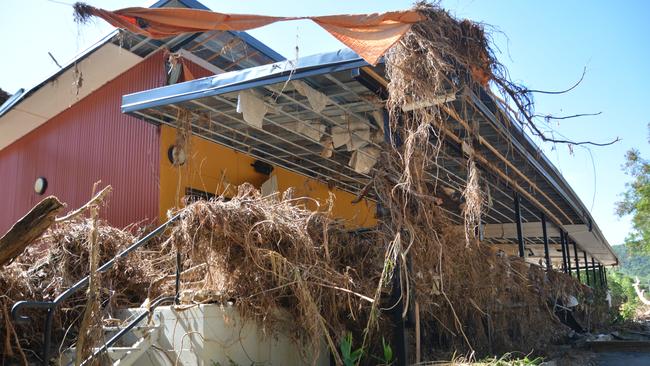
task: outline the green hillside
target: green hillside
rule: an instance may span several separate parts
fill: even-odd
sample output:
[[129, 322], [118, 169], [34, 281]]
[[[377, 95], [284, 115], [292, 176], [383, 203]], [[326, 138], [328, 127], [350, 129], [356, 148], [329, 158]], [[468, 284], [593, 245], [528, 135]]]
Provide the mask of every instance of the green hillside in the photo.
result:
[[650, 255], [630, 251], [626, 245], [616, 245], [612, 247], [619, 258], [620, 262], [618, 271], [633, 278], [638, 276], [641, 282], [642, 283], [647, 284], [650, 280]]

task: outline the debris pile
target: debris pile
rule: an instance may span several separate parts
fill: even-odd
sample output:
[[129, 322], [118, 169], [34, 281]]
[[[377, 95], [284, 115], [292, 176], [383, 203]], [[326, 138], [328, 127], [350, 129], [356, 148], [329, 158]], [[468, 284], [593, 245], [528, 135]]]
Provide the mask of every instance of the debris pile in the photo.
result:
[[[102, 311], [107, 319], [115, 309], [136, 306], [162, 295], [174, 294], [175, 250], [180, 250], [183, 260], [181, 299], [184, 304], [232, 301], [244, 317], [256, 320], [269, 335], [281, 330], [296, 336], [295, 341], [306, 346], [305, 353], [319, 348], [324, 335], [334, 350], [345, 331], [361, 331], [379, 306], [378, 330], [373, 325], [371, 338], [389, 336], [383, 311], [391, 305], [388, 298], [389, 286], [381, 287], [377, 304], [373, 298], [381, 277], [389, 271], [382, 267], [385, 257], [385, 234], [380, 231], [348, 231], [341, 222], [331, 220], [326, 207], [316, 212], [305, 208], [310, 198], [292, 198], [290, 193], [264, 197], [250, 185], [243, 185], [231, 200], [220, 198], [197, 201], [180, 210], [181, 218], [161, 240], [133, 253], [100, 277]], [[564, 328], [553, 315], [553, 302], [561, 303], [568, 294], [580, 297], [583, 291], [577, 282], [560, 273], [547, 273], [538, 267], [525, 264], [521, 259], [498, 256], [491, 248], [475, 243], [466, 248], [464, 229], [449, 225], [439, 211], [432, 209], [430, 215], [434, 240], [415, 242], [411, 248], [412, 268], [408, 273], [424, 326], [423, 338], [431, 341], [430, 348], [490, 350], [528, 350], [561, 335]], [[22, 255], [0, 272], [0, 281], [7, 290], [1, 304], [3, 308], [1, 332], [5, 346], [4, 356], [16, 355], [21, 348], [40, 353], [43, 312], [35, 309], [29, 332], [18, 327], [15, 332], [7, 316], [12, 304], [19, 299], [51, 300], [88, 273], [90, 220], [79, 219], [56, 225]], [[86, 294], [80, 292], [67, 301], [55, 319], [56, 327], [55, 342], [64, 346], [75, 343]], [[100, 223], [97, 228], [102, 264], [136, 240], [136, 235]]]
[[[40, 355], [41, 351], [45, 311], [41, 309], [34, 309], [25, 315], [34, 319], [25, 325], [13, 324], [10, 315], [11, 308], [17, 300], [51, 301], [88, 274], [90, 223], [88, 219], [78, 218], [73, 220], [56, 224], [11, 263], [0, 268], [0, 286], [3, 290], [0, 299], [0, 338], [4, 347], [2, 354], [7, 357], [17, 357], [25, 350], [29, 350], [28, 356]], [[150, 284], [149, 274], [157, 271], [152, 260], [144, 261], [139, 260], [143, 253], [133, 253], [130, 257], [119, 263], [114, 268], [101, 276], [101, 301], [104, 313], [109, 314], [114, 310], [141, 304]], [[85, 291], [80, 291], [65, 302], [55, 315], [53, 338], [57, 344], [68, 345], [75, 342], [77, 328], [84, 309], [86, 295]], [[97, 229], [97, 241], [101, 249], [100, 263], [105, 263], [135, 241], [135, 237], [127, 230], [116, 229], [99, 221]]]
[[[505, 95], [511, 97], [524, 116], [531, 107], [530, 97], [509, 82], [491, 50], [489, 40], [480, 24], [457, 20], [438, 7], [421, 2], [415, 7], [426, 20], [414, 25], [386, 54], [386, 75], [389, 80], [387, 105], [392, 137], [377, 159], [377, 171], [367, 191], [382, 207], [377, 229], [352, 231], [330, 217], [328, 206], [314, 211], [306, 208], [321, 204], [309, 198], [293, 198], [291, 192], [263, 197], [252, 185], [241, 185], [235, 197], [194, 202], [179, 210], [181, 217], [161, 240], [145, 251], [138, 251], [101, 277], [102, 310], [110, 315], [111, 309], [139, 304], [174, 291], [175, 256], [178, 250], [183, 260], [181, 299], [184, 303], [233, 302], [244, 317], [257, 320], [269, 334], [290, 327], [298, 342], [317, 350], [324, 336], [335, 357], [338, 343], [345, 330], [364, 334], [364, 347], [374, 347], [386, 334], [385, 312], [393, 305], [389, 296], [395, 284], [400, 284], [405, 313], [415, 311], [422, 326], [422, 349], [488, 353], [537, 350], [567, 334], [568, 329], [555, 315], [556, 306], [566, 303], [568, 296], [579, 297], [583, 313], [594, 318], [601, 316], [592, 310], [593, 293], [568, 276], [525, 263], [521, 258], [507, 257], [480, 243], [475, 232], [487, 204], [473, 148], [467, 149], [466, 185], [462, 194], [464, 227], [455, 225], [439, 205], [436, 164], [449, 132], [444, 121], [451, 115], [463, 115], [444, 102], [447, 95], [463, 96], [463, 90], [485, 87], [491, 82]], [[22, 347], [37, 350], [40, 332], [13, 331], [7, 316], [11, 304], [18, 299], [51, 300], [87, 273], [89, 221], [79, 219], [56, 226], [26, 253], [0, 271], [0, 284], [7, 290], [2, 300], [2, 334], [6, 355], [19, 348], [15, 339], [20, 338]], [[97, 225], [102, 264], [136, 239], [129, 231]], [[74, 325], [86, 296], [81, 294], [70, 300], [56, 319], [59, 329], [71, 329], [70, 335], [58, 334], [59, 343], [74, 338]], [[478, 127], [466, 123], [463, 143], [471, 147]]]

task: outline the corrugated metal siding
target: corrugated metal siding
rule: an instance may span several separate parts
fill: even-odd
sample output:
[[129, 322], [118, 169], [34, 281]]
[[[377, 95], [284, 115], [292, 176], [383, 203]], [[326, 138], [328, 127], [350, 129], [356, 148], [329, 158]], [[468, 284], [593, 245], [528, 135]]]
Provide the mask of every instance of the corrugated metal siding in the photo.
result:
[[102, 180], [102, 185], [109, 184], [114, 188], [107, 207], [101, 210], [101, 216], [115, 226], [121, 227], [137, 221], [157, 218], [158, 211], [160, 131], [158, 127], [122, 114], [120, 110], [122, 95], [165, 85], [164, 59], [160, 53], [142, 62], [72, 106], [26, 136], [0, 151], [0, 234], [4, 232], [33, 206], [44, 197], [36, 194], [33, 189], [35, 179], [41, 175], [48, 179], [48, 188], [45, 195], [54, 195], [69, 205], [68, 210], [76, 209], [90, 198], [94, 181]]
[[211, 76], [215, 74], [210, 71], [209, 71], [198, 65], [190, 61], [186, 60], [185, 59], [185, 64], [190, 71], [194, 77], [196, 79]]

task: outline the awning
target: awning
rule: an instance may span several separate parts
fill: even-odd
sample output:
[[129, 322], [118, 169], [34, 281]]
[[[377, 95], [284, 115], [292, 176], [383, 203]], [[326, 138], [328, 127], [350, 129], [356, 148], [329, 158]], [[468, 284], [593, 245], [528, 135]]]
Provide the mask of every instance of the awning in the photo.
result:
[[[288, 61], [246, 69], [124, 96], [122, 111], [155, 123], [176, 126], [179, 115], [189, 115], [194, 134], [250, 155], [267, 162], [328, 183], [355, 194], [361, 192], [378, 167], [375, 163], [387, 130], [384, 108], [386, 82], [382, 63], [374, 67], [349, 50], [304, 57], [292, 63]], [[431, 103], [458, 103], [470, 101], [470, 107], [464, 116], [448, 116], [447, 126], [450, 137], [445, 139], [435, 170], [424, 172], [437, 180], [442, 189], [441, 206], [458, 225], [463, 224], [460, 193], [466, 185], [466, 161], [461, 136], [464, 130], [458, 119], [470, 120], [479, 125], [480, 144], [476, 147], [488, 160], [490, 166], [482, 165], [482, 184], [490, 199], [484, 218], [485, 227], [495, 228], [499, 225], [510, 230], [514, 222], [513, 190], [522, 196], [521, 218], [525, 228], [533, 230], [544, 214], [549, 224], [549, 239], [552, 246], [559, 246], [558, 226], [564, 228], [583, 250], [603, 264], [615, 264], [616, 258], [585, 207], [554, 167], [515, 124], [504, 121], [497, 102], [485, 90], [467, 90], [457, 95], [445, 95]], [[505, 245], [517, 243], [515, 237], [508, 235], [486, 236], [486, 242]], [[542, 243], [538, 228], [525, 234], [526, 245], [534, 249]], [[576, 228], [591, 227], [591, 236], [585, 235]]]
[[424, 19], [416, 10], [410, 10], [368, 14], [290, 17], [282, 17], [242, 14], [227, 14], [197, 9], [173, 8], [161, 8], [155, 9], [135, 7], [111, 11], [93, 7], [82, 3], [76, 3], [74, 7], [77, 18], [83, 19], [90, 16], [97, 16], [116, 27], [153, 38], [165, 38], [187, 33], [217, 31], [244, 31], [283, 21], [307, 19], [316, 23], [371, 64], [376, 64], [381, 56], [410, 29], [411, 25]]

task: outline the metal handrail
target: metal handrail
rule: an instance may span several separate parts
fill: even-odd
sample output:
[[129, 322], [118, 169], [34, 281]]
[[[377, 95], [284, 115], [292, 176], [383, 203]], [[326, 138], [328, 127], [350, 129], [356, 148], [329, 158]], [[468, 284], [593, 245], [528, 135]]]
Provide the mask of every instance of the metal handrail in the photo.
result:
[[152, 313], [155, 308], [163, 303], [168, 302], [175, 302], [177, 298], [176, 296], [166, 296], [158, 299], [152, 303], [146, 311], [140, 314], [125, 327], [123, 328], [107, 341], [103, 346], [98, 349], [90, 356], [81, 363], [81, 366], [84, 366], [104, 352], [105, 352], [122, 337], [126, 334]]
[[[43, 309], [47, 309], [47, 313], [45, 321], [45, 328], [43, 338], [43, 357], [42, 362], [44, 366], [48, 364], [51, 342], [51, 335], [54, 312], [58, 306], [75, 293], [88, 285], [90, 276], [86, 276], [71, 287], [59, 295], [52, 301], [17, 301], [12, 308], [11, 313], [12, 318], [15, 323], [26, 323], [33, 319], [28, 316], [22, 315], [25, 309], [30, 308]], [[116, 261], [126, 256], [147, 243], [153, 238], [159, 235], [166, 230], [169, 225], [176, 221], [182, 216], [182, 212], [177, 214], [167, 221], [121, 252], [97, 269], [96, 274], [104, 273], [113, 267]], [[178, 267], [176, 273], [178, 284], [180, 276], [180, 271]], [[179, 285], [176, 288], [176, 299], [178, 296]], [[181, 262], [178, 258], [177, 264]]]

